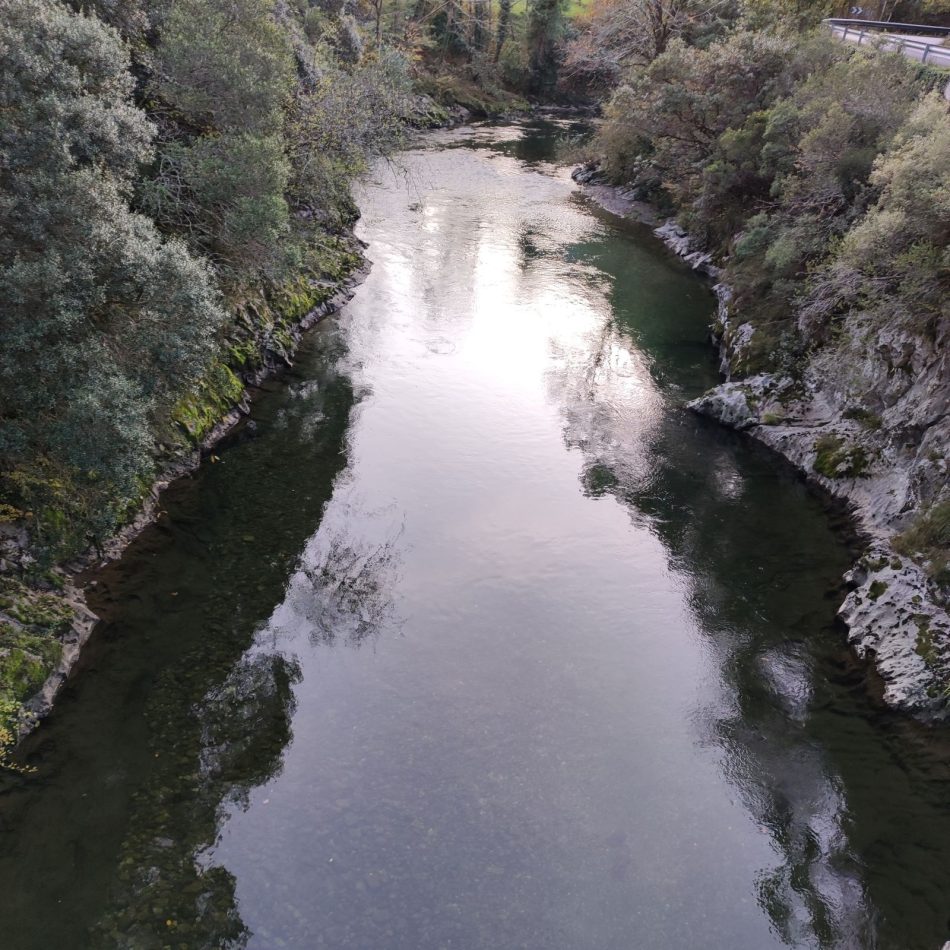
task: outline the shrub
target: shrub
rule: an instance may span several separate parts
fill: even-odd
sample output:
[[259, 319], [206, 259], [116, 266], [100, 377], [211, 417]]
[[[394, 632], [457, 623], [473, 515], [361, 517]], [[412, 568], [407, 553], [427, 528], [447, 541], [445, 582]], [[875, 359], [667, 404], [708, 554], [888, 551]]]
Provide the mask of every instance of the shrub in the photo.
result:
[[906, 555], [916, 557], [926, 562], [931, 576], [944, 587], [950, 587], [950, 499], [935, 504], [921, 514], [909, 528], [895, 538], [894, 545], [897, 550]]
[[819, 438], [815, 444], [816, 457], [813, 464], [814, 471], [829, 478], [856, 478], [865, 474], [869, 464], [866, 452], [862, 447], [850, 444], [837, 435], [826, 435]]

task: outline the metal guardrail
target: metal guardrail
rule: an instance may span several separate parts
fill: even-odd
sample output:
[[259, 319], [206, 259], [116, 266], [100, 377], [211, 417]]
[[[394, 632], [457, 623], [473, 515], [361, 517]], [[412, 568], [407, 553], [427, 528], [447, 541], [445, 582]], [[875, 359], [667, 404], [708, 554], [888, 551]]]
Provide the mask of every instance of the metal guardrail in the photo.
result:
[[[950, 28], [938, 27], [927, 27], [920, 25], [859, 20], [830, 18], [824, 21], [833, 34], [844, 40], [861, 45], [866, 41], [876, 42], [886, 50], [899, 51], [919, 62], [950, 68], [950, 47], [944, 46], [942, 40], [950, 36]], [[916, 37], [931, 36], [942, 41], [931, 43]], [[902, 33], [912, 33], [914, 38], [902, 35]]]
[[859, 27], [893, 33], [908, 33], [916, 35], [950, 36], [950, 27], [932, 26], [885, 21], [876, 21], [860, 19], [829, 18], [824, 20], [826, 24], [834, 26]]

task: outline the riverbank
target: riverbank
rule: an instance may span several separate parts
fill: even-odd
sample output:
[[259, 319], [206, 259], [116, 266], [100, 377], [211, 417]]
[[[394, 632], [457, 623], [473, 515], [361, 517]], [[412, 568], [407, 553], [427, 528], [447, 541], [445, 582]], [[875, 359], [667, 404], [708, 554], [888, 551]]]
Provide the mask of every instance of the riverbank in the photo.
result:
[[[98, 619], [83, 595], [82, 573], [120, 557], [130, 542], [161, 515], [160, 495], [172, 482], [190, 474], [247, 415], [253, 387], [289, 364], [304, 332], [347, 303], [369, 267], [361, 242], [350, 233], [336, 236], [324, 235], [312, 257], [312, 270], [278, 286], [253, 288], [240, 299], [229, 301], [229, 329], [201, 384], [175, 407], [157, 465], [158, 474], [129, 508], [124, 524], [109, 537], [40, 569], [29, 524], [21, 518], [5, 519], [0, 505], [0, 762], [51, 711]], [[424, 93], [413, 102], [414, 128], [420, 132], [465, 124], [474, 118], [472, 111], [456, 102], [439, 103]], [[556, 111], [532, 106], [531, 113]]]
[[0, 767], [11, 748], [33, 731], [52, 708], [98, 621], [84, 596], [82, 574], [118, 558], [143, 529], [161, 517], [161, 493], [173, 482], [192, 473], [247, 416], [256, 386], [290, 364], [305, 332], [347, 303], [370, 269], [362, 243], [352, 235], [334, 239], [320, 275], [301, 276], [291, 285], [259, 290], [234, 307], [235, 334], [226, 342], [199, 390], [177, 409], [173, 420], [178, 439], [164, 445], [158, 473], [127, 522], [107, 541], [37, 575], [26, 528], [0, 523], [0, 630], [4, 634], [0, 658], [0, 682], [7, 694], [0, 706]]
[[[766, 453], [681, 408], [718, 380], [706, 341], [710, 294], [641, 228], [619, 227], [582, 201], [555, 156], [566, 123], [527, 120], [436, 134], [400, 158], [402, 175], [381, 168], [358, 189], [372, 272], [345, 309], [306, 337], [291, 368], [253, 402], [254, 437], [232, 436], [219, 458], [162, 495], [163, 516], [97, 577], [88, 600], [103, 618], [53, 713], [18, 753], [38, 774], [9, 780], [2, 804], [3, 931], [20, 950], [78, 946], [225, 945], [312, 947], [315, 933], [330, 947], [411, 950], [447, 945], [626, 948], [630, 932], [687, 947], [695, 934], [737, 950], [849, 938], [852, 919], [896, 921], [877, 943], [932, 950], [946, 931], [916, 909], [939, 906], [947, 875], [915, 854], [916, 828], [928, 836], [934, 863], [946, 864], [945, 820], [913, 809], [940, 785], [890, 756], [887, 728], [861, 694], [858, 663], [844, 682], [824, 674], [851, 659], [834, 633], [833, 592], [850, 558], [819, 503]], [[781, 904], [756, 900], [762, 879], [821, 882], [821, 889], [783, 888]], [[864, 886], [896, 861], [909, 895]], [[813, 828], [843, 829], [815, 855]], [[800, 920], [790, 939], [780, 925]]]
[[[859, 532], [867, 539], [867, 550], [845, 577], [851, 590], [837, 612], [859, 657], [872, 663], [883, 681], [885, 704], [927, 722], [950, 718], [947, 699], [950, 682], [950, 620], [942, 593], [924, 565], [908, 556], [907, 534], [925, 518], [947, 473], [942, 448], [950, 443], [950, 419], [945, 411], [948, 375], [938, 339], [925, 344], [906, 335], [890, 341], [894, 352], [911, 363], [916, 383], [903, 391], [874, 365], [875, 355], [865, 354], [862, 367], [868, 375], [879, 375], [882, 390], [892, 389], [886, 411], [878, 414], [849, 402], [840, 383], [842, 367], [831, 352], [812, 355], [799, 376], [742, 372], [755, 327], [732, 311], [730, 287], [717, 282], [718, 309], [710, 333], [719, 351], [723, 382], [689, 404], [689, 409], [743, 432], [778, 453], [813, 484], [848, 506]], [[597, 162], [575, 169], [573, 177], [591, 199], [609, 212], [651, 225], [655, 235], [696, 270], [717, 281], [721, 272], [711, 254], [672, 220], [662, 221], [653, 207], [636, 199], [631, 191], [602, 182]], [[854, 359], [861, 361], [860, 345], [855, 345]], [[914, 426], [923, 432], [914, 440]]]

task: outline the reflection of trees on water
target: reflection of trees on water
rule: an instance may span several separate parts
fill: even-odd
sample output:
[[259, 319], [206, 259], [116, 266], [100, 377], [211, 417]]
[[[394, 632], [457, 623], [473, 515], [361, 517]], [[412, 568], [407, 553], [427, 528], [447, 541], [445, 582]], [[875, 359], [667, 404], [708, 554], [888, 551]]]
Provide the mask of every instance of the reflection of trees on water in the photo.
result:
[[138, 950], [171, 946], [194, 948], [238, 948], [244, 946], [249, 935], [236, 906], [234, 877], [226, 868], [204, 864], [199, 857], [216, 839], [226, 806], [247, 807], [250, 790], [280, 774], [283, 750], [291, 738], [290, 720], [294, 709], [292, 686], [299, 678], [298, 664], [281, 656], [263, 652], [242, 657], [206, 695], [185, 710], [176, 705], [181, 696], [166, 694], [148, 710], [155, 758], [169, 760], [158, 765], [149, 782], [134, 796], [132, 823], [122, 847], [112, 908], [95, 930], [103, 945]]
[[651, 460], [645, 448], [650, 432], [658, 423], [662, 400], [651, 382], [648, 362], [613, 322], [608, 322], [585, 342], [584, 349], [573, 352], [562, 346], [555, 353], [559, 369], [548, 374], [548, 392], [561, 405], [564, 422], [563, 437], [568, 448], [581, 450], [584, 458], [583, 483], [588, 494], [598, 495], [621, 480], [628, 484], [637, 483], [651, 474]]
[[[719, 693], [695, 713], [701, 740], [722, 751], [722, 768], [780, 857], [779, 866], [761, 873], [758, 899], [778, 932], [792, 946], [854, 948], [874, 945], [874, 922], [866, 902], [861, 865], [848, 839], [848, 806], [842, 781], [807, 731], [826, 642], [835, 636], [833, 590], [822, 598], [821, 587], [840, 575], [846, 560], [821, 515], [793, 479], [777, 473], [771, 461], [743, 449], [743, 468], [736, 468], [736, 439], [665, 403], [653, 381], [656, 375], [622, 329], [611, 321], [584, 359], [565, 360], [549, 384], [563, 406], [566, 444], [583, 452], [582, 484], [590, 495], [613, 495], [662, 540], [673, 569], [690, 580], [690, 603], [720, 674]], [[628, 350], [628, 359], [619, 358], [617, 348]]]
[[320, 538], [320, 547], [311, 563], [302, 565], [301, 572], [310, 586], [303, 604], [303, 610], [312, 627], [311, 640], [315, 643], [343, 642], [357, 647], [368, 638], [377, 635], [385, 623], [394, 619], [395, 602], [392, 594], [398, 562], [397, 543], [402, 533], [402, 527], [381, 543], [359, 540], [345, 527]]
[[297, 704], [291, 687], [302, 679], [298, 661], [277, 654], [262, 652], [243, 657], [222, 683], [207, 694], [193, 712], [202, 729], [199, 773], [205, 783], [218, 785], [225, 793], [222, 799], [246, 808], [250, 791], [257, 785], [274, 777], [281, 771], [281, 753], [291, 739], [290, 723]]
[[[234, 875], [206, 858], [231, 807], [247, 808], [250, 792], [281, 773], [283, 752], [292, 738], [291, 723], [295, 707], [294, 686], [301, 677], [298, 661], [281, 653], [272, 638], [255, 635], [286, 592], [287, 573], [319, 523], [334, 484], [347, 462], [345, 435], [355, 395], [348, 379], [337, 375], [328, 361], [317, 368], [317, 380], [292, 381], [259, 416], [260, 437], [240, 445], [241, 464], [226, 456], [172, 512], [171, 533], [178, 534], [175, 588], [184, 596], [191, 585], [201, 603], [176, 617], [144, 616], [142, 627], [157, 626], [161, 636], [176, 637], [178, 624], [193, 628], [181, 633], [182, 654], [164, 666], [147, 702], [148, 748], [143, 754], [146, 775], [137, 778], [119, 854], [103, 857], [118, 866], [109, 907], [94, 929], [93, 946], [147, 950], [169, 946], [196, 950], [245, 947], [249, 934], [236, 904]], [[356, 579], [346, 590], [351, 598], [372, 585], [367, 579], [377, 563], [372, 557], [356, 565], [337, 550], [336, 565], [348, 567]], [[279, 484], [257, 475], [272, 471], [273, 457], [268, 431], [280, 440], [284, 475]], [[134, 601], [138, 593], [134, 580], [121, 601]], [[206, 513], [204, 518], [189, 518], [191, 508]], [[209, 532], [195, 539], [195, 529]]]
[[[297, 661], [278, 652], [285, 624], [303, 625], [314, 642], [358, 646], [394, 619], [392, 588], [401, 528], [379, 543], [361, 540], [346, 529], [350, 518], [360, 521], [352, 506], [341, 502], [342, 528], [320, 529], [306, 546], [280, 606], [262, 630], [260, 612], [249, 607], [265, 604], [248, 591], [248, 561], [235, 573], [225, 568], [216, 591], [235, 592], [237, 602], [213, 595], [205, 619], [215, 627], [228, 610], [238, 619], [232, 630], [218, 629], [165, 674], [147, 709], [153, 762], [149, 781], [135, 795], [130, 828], [124, 839], [118, 863], [120, 868], [112, 906], [95, 930], [102, 945], [139, 950], [181, 945], [191, 948], [241, 948], [249, 936], [237, 909], [233, 875], [203, 857], [216, 842], [229, 808], [247, 808], [251, 790], [274, 779], [281, 772], [283, 751], [292, 739], [291, 722], [295, 708], [294, 687], [301, 675]], [[263, 553], [254, 550], [245, 558], [255, 560]]]

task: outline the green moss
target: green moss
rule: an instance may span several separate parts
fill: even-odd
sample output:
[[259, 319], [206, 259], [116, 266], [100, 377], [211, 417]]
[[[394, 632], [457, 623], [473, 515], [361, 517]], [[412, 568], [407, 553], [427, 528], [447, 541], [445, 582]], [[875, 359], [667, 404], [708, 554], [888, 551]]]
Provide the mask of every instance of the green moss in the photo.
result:
[[760, 320], [755, 324], [755, 331], [747, 342], [735, 356], [733, 371], [741, 376], [752, 376], [760, 373], [773, 371], [782, 366], [787, 354], [786, 328], [776, 323]]
[[816, 457], [813, 466], [814, 471], [829, 478], [854, 478], [864, 476], [869, 465], [867, 454], [863, 447], [850, 444], [839, 436], [833, 435], [826, 435], [819, 438], [815, 444]]
[[37, 632], [52, 636], [61, 635], [67, 631], [74, 617], [74, 611], [59, 595], [35, 590], [10, 577], [0, 577], [0, 611], [21, 625], [33, 628]]
[[0, 607], [8, 619], [0, 619], [0, 769], [14, 767], [10, 760], [10, 753], [15, 742], [17, 721], [22, 715], [22, 704], [38, 690], [60, 661], [63, 647], [59, 638], [68, 628], [73, 615], [72, 609], [56, 595], [35, 591], [10, 578], [0, 578]]
[[[37, 692], [57, 663], [62, 652], [62, 645], [56, 641], [37, 637], [30, 643], [0, 647], [0, 695], [6, 699], [21, 702]], [[0, 642], [6, 641], [7, 637], [1, 637]]]
[[187, 394], [176, 406], [172, 413], [172, 418], [186, 433], [193, 442], [198, 443], [213, 427], [242, 397], [244, 390], [243, 384], [230, 367], [217, 359], [211, 365], [195, 391]]
[[875, 580], [870, 585], [868, 593], [871, 600], [876, 601], [885, 593], [888, 588], [888, 584], [886, 582], [879, 580]]
[[259, 348], [252, 339], [244, 339], [230, 344], [226, 350], [226, 363], [233, 369], [254, 369], [260, 365], [260, 355]]
[[918, 629], [915, 645], [915, 650], [924, 660], [927, 665], [932, 668], [937, 665], [937, 657], [933, 633], [930, 627], [930, 616], [923, 614], [918, 614], [913, 618], [917, 625]]
[[784, 412], [780, 411], [771, 411], [765, 413], [762, 418], [762, 424], [772, 426], [781, 424], [785, 418]]

